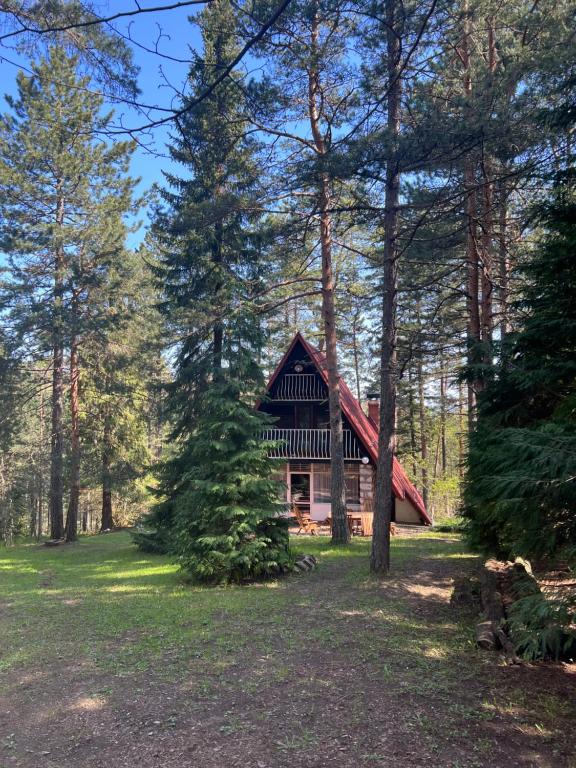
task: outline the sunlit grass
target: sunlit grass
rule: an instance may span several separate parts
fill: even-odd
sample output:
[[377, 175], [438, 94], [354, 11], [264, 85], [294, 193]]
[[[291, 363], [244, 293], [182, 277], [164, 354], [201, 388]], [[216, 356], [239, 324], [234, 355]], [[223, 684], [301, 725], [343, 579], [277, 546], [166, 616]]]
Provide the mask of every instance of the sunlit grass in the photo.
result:
[[[77, 545], [49, 548], [32, 544], [0, 551], [0, 670], [16, 691], [25, 679], [38, 680], [46, 673], [42, 660], [55, 658], [61, 666], [98, 679], [97, 689], [75, 700], [73, 706], [88, 711], [96, 710], [119, 690], [146, 685], [155, 678], [178, 686], [190, 700], [216, 699], [227, 689], [249, 695], [256, 701], [280, 683], [292, 686], [304, 696], [343, 696], [341, 674], [368, 676], [396, 697], [407, 697], [423, 706], [407, 709], [407, 724], [426, 739], [451, 741], [453, 733], [467, 740], [473, 751], [486, 750], [486, 743], [465, 733], [463, 724], [506, 717], [526, 724], [526, 731], [532, 738], [550, 738], [555, 720], [570, 717], [565, 704], [550, 692], [537, 713], [531, 698], [493, 687], [493, 697], [488, 695], [488, 684], [473, 700], [467, 690], [498, 668], [475, 648], [472, 618], [454, 611], [448, 604], [450, 576], [473, 568], [476, 560], [457, 534], [426, 532], [418, 536], [392, 539], [392, 578], [379, 581], [369, 574], [370, 539], [354, 538], [347, 547], [334, 547], [327, 536], [293, 536], [293, 550], [318, 557], [318, 568], [310, 573], [259, 584], [213, 588], [193, 587], [182, 580], [176, 564], [166, 557], [141, 554], [125, 532], [84, 538]], [[301, 756], [315, 749], [324, 732], [291, 728], [286, 739], [276, 745], [276, 754], [298, 754], [298, 764], [309, 764]], [[352, 729], [365, 719], [365, 695], [361, 685], [346, 702], [347, 718]], [[311, 671], [302, 664], [307, 652], [324, 661]], [[228, 718], [225, 727], [231, 735], [242, 726]], [[442, 575], [426, 581], [431, 568]], [[440, 560], [447, 562], [445, 578]]]
[[[176, 564], [166, 557], [144, 555], [134, 547], [127, 533], [82, 538], [76, 545], [51, 548], [33, 544], [0, 551], [0, 603], [3, 613], [0, 629], [0, 663], [3, 669], [22, 667], [45, 655], [74, 656], [78, 662], [78, 646], [86, 648], [87, 657], [98, 666], [117, 670], [143, 669], [155, 663], [165, 652], [175, 652], [180, 659], [190, 656], [197, 644], [210, 643], [219, 648], [229, 629], [225, 623], [238, 621], [242, 627], [234, 630], [234, 642], [239, 649], [243, 645], [242, 628], [252, 623], [256, 628], [264, 623], [264, 633], [251, 629], [257, 643], [272, 622], [282, 625], [284, 610], [291, 604], [307, 611], [316, 610], [313, 602], [304, 595], [298, 602], [289, 590], [290, 580], [271, 581], [263, 585], [206, 589], [183, 584]], [[366, 612], [367, 620], [394, 627], [389, 636], [419, 630], [420, 623], [397, 614], [397, 603], [389, 601], [386, 612], [376, 615], [368, 568], [371, 540], [356, 538], [346, 547], [333, 546], [328, 536], [293, 536], [293, 547], [296, 552], [316, 555], [319, 561], [319, 572], [302, 578], [322, 578], [322, 569], [341, 562], [348, 562], [345, 581], [356, 586], [354, 610]], [[448, 540], [445, 536], [426, 534], [426, 556], [464, 555], [457, 539]], [[412, 540], [398, 539], [393, 542], [393, 567], [400, 567], [422, 551], [422, 544]], [[332, 630], [318, 626], [310, 639], [338, 644], [339, 640]], [[338, 625], [337, 612], [333, 612], [334, 622]], [[343, 609], [351, 608], [344, 599]]]

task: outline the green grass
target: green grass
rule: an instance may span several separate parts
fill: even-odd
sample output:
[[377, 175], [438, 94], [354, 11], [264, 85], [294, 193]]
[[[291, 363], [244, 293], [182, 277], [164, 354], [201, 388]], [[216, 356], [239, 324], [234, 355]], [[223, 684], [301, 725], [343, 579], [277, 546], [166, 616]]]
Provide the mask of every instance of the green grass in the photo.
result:
[[[247, 639], [235, 632], [232, 640], [226, 627], [239, 617], [244, 628], [248, 622], [259, 626], [283, 622], [283, 611], [292, 599], [288, 586], [289, 580], [245, 587], [196, 588], [182, 582], [176, 565], [165, 557], [140, 553], [133, 545], [128, 532], [83, 538], [76, 545], [51, 548], [31, 544], [0, 551], [0, 601], [3, 617], [0, 627], [0, 670], [25, 667], [39, 658], [84, 659], [87, 664], [122, 675], [149, 668], [162, 656], [183, 660], [200, 653], [214, 657], [213, 662], [226, 666], [226, 651], [243, 645]], [[368, 567], [369, 541], [356, 539], [346, 548], [334, 548], [327, 537], [298, 537], [294, 542], [297, 551], [316, 555], [321, 563], [349, 561], [345, 581], [361, 585], [369, 580]], [[393, 542], [395, 567], [400, 567], [423, 547], [423, 540], [402, 539]], [[438, 547], [437, 556], [464, 555], [460, 547], [455, 553], [453, 543]], [[335, 642], [328, 627], [315, 629], [318, 637]], [[434, 534], [426, 534], [426, 540], [434, 542]], [[360, 591], [357, 604], [362, 604], [363, 597]], [[397, 628], [405, 630], [400, 621]]]
[[[403, 739], [418, 735], [418, 749], [430, 755], [466, 754], [461, 763], [453, 756], [438, 763], [451, 767], [483, 765], [490, 748], [492, 722], [512, 737], [523, 728], [530, 743], [562, 744], [562, 729], [572, 716], [556, 691], [526, 689], [527, 678], [502, 668], [497, 658], [474, 649], [474, 616], [452, 610], [445, 600], [451, 577], [475, 568], [477, 561], [457, 535], [426, 532], [417, 537], [395, 538], [392, 543], [392, 578], [382, 582], [368, 572], [370, 541], [357, 538], [346, 548], [333, 547], [327, 537], [294, 537], [294, 549], [317, 556], [319, 568], [308, 574], [262, 584], [213, 588], [193, 587], [182, 582], [176, 565], [167, 558], [139, 553], [126, 532], [88, 537], [74, 545], [49, 548], [33, 544], [0, 551], [0, 683], [9, 701], [19, 692], [20, 681], [31, 679], [47, 664], [57, 680], [59, 667], [85, 682], [87, 696], [111, 705], [131, 690], [143, 697], [154, 679], [185, 696], [186, 706], [212, 709], [219, 739], [266, 729], [270, 705], [283, 712], [270, 746], [279, 765], [285, 755], [296, 755], [302, 764], [312, 764], [326, 744], [325, 703], [344, 702], [347, 730], [367, 733], [367, 689], [382, 711], [395, 707]], [[312, 714], [285, 732], [284, 717], [293, 709]], [[378, 749], [364, 754], [360, 736], [358, 753], [366, 763], [380, 760]], [[252, 705], [230, 714], [240, 696], [248, 696]], [[308, 654], [313, 663], [302, 665]]]

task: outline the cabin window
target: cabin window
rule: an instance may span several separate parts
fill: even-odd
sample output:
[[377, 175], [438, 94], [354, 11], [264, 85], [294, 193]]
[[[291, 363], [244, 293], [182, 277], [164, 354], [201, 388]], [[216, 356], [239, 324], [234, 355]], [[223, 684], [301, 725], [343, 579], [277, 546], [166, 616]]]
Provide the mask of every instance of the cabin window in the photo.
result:
[[330, 504], [331, 500], [330, 488], [331, 478], [330, 465], [315, 465], [314, 470], [313, 484], [314, 492], [314, 503]]
[[[330, 487], [331, 479], [331, 474], [330, 465], [316, 465], [314, 469], [314, 479], [313, 483], [314, 491], [314, 503], [331, 503], [331, 491]], [[360, 489], [359, 466], [347, 466], [345, 469], [345, 481], [346, 503], [352, 505], [360, 505]]]
[[346, 503], [350, 505], [360, 505], [360, 489], [359, 466], [354, 466], [350, 467], [345, 467]]

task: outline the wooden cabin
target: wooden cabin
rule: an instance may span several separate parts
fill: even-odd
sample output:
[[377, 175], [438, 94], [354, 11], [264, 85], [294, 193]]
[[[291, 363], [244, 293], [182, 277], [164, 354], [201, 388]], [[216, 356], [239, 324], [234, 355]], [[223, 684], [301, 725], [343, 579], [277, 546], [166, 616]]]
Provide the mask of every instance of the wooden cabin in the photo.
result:
[[[258, 409], [277, 418], [273, 427], [265, 432], [265, 439], [280, 442], [270, 455], [279, 461], [279, 474], [287, 488], [287, 502], [298, 507], [303, 514], [313, 520], [322, 521], [331, 516], [330, 487], [330, 442], [327, 373], [324, 355], [297, 333], [268, 383], [266, 396], [258, 405]], [[340, 380], [344, 446], [346, 498], [349, 514], [370, 513], [373, 509], [373, 502], [377, 454], [379, 402], [376, 398], [369, 400], [367, 415], [345, 382]], [[398, 461], [394, 458], [393, 475], [393, 490], [395, 498], [394, 522], [427, 525], [432, 524], [421, 496], [409, 479]]]

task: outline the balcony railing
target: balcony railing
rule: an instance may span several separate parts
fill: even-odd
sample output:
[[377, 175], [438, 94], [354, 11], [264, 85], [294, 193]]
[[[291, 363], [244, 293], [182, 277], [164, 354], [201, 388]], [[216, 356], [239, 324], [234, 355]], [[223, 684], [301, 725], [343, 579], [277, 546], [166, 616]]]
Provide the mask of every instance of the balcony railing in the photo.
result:
[[285, 374], [279, 382], [272, 396], [272, 399], [284, 401], [295, 401], [322, 400], [326, 398], [327, 394], [324, 386], [321, 380], [314, 374]]
[[[273, 458], [300, 459], [330, 459], [330, 429], [280, 429], [267, 429], [263, 434], [263, 440], [276, 442], [280, 443], [270, 450], [269, 456]], [[349, 430], [343, 430], [343, 438], [344, 458], [350, 460], [360, 460], [362, 456], [361, 448], [354, 434]]]

